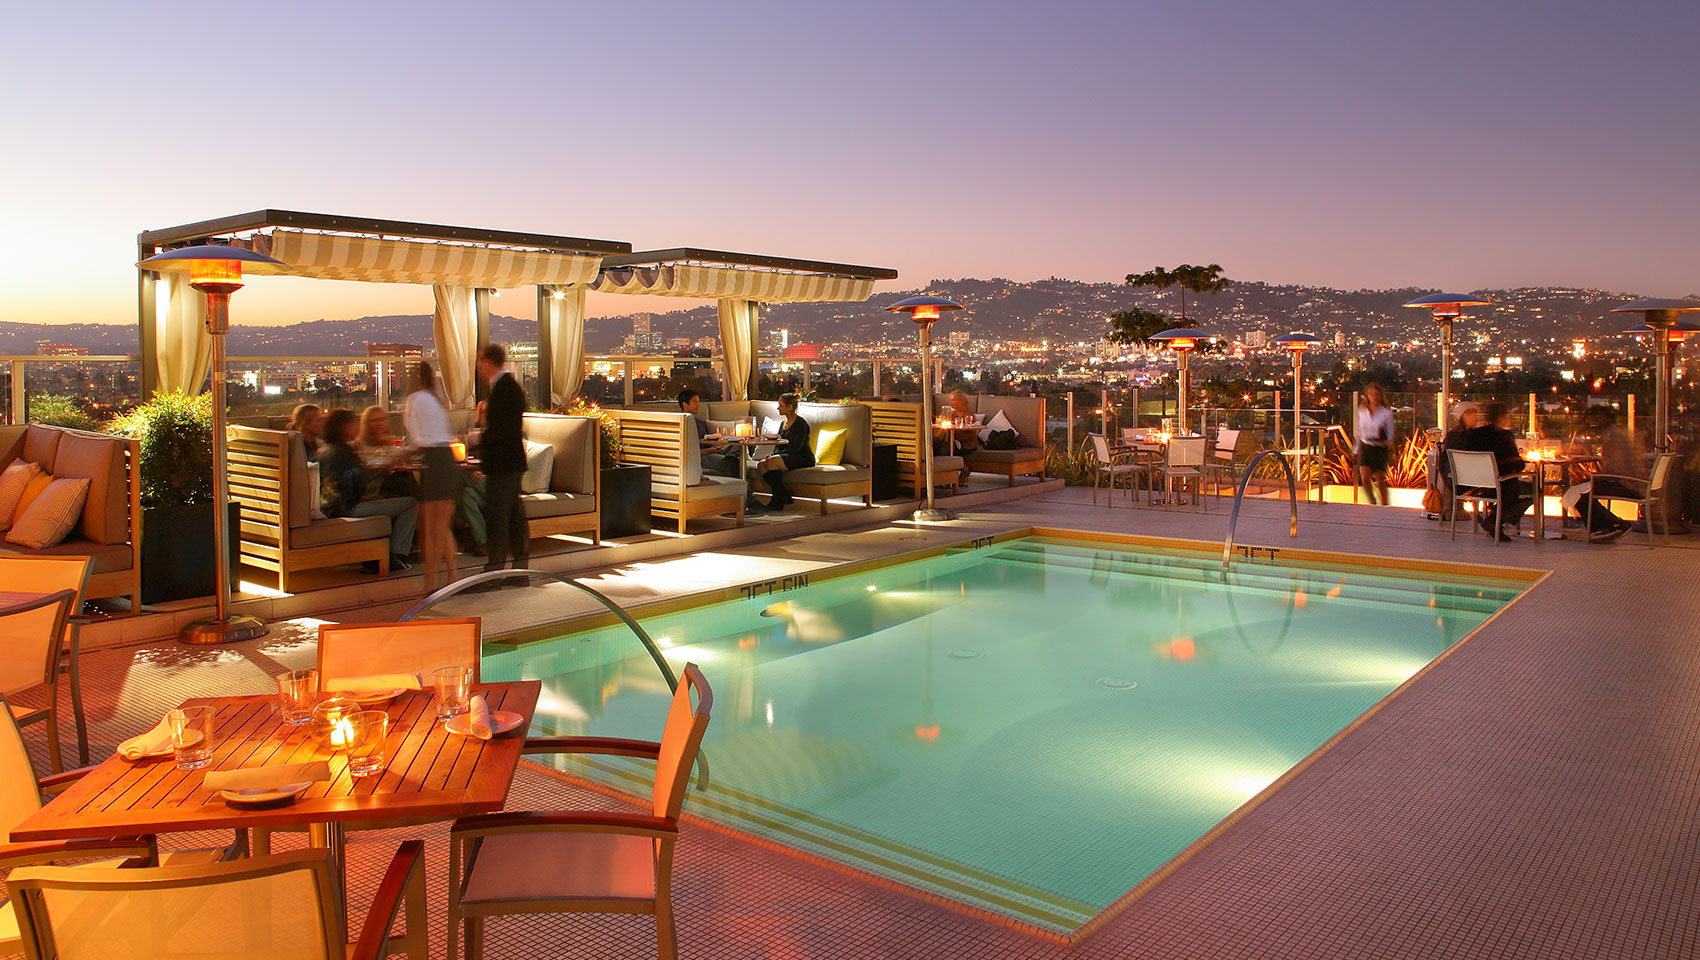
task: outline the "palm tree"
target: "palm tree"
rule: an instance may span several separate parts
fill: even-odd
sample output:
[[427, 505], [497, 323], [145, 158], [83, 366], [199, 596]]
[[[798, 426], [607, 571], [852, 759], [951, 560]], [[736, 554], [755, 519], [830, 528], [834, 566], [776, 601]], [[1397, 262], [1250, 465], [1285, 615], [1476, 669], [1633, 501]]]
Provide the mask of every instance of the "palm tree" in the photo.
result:
[[1221, 275], [1223, 269], [1219, 264], [1201, 265], [1182, 264], [1171, 270], [1158, 266], [1144, 273], [1126, 275], [1126, 282], [1129, 287], [1166, 289], [1172, 286], [1180, 286], [1181, 308], [1179, 321], [1159, 312], [1137, 309], [1115, 313], [1109, 317], [1112, 328], [1108, 338], [1111, 342], [1122, 343], [1142, 342], [1151, 335], [1173, 326], [1187, 327], [1186, 293], [1189, 289], [1196, 294], [1221, 292], [1229, 287], [1233, 281]]

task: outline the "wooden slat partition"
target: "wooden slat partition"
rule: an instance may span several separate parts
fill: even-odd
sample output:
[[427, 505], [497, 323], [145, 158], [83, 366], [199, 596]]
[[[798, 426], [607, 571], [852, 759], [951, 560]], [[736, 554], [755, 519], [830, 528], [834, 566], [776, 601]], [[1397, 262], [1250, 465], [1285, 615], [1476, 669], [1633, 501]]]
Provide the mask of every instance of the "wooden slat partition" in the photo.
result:
[[290, 436], [289, 432], [237, 425], [230, 427], [227, 462], [230, 495], [241, 504], [240, 546], [241, 563], [277, 574], [279, 590], [287, 591], [289, 578], [294, 571], [376, 560], [383, 574], [389, 571], [388, 537], [300, 548], [290, 546], [290, 532], [298, 518], [292, 517], [292, 484], [308, 482], [306, 477], [293, 477], [289, 453]]
[[[915, 498], [920, 499], [925, 495], [924, 465], [922, 461], [929, 431], [924, 429], [922, 408], [919, 404], [895, 402], [863, 402], [871, 411], [873, 443], [891, 445], [897, 448], [898, 484], [910, 490]], [[954, 490], [958, 488], [960, 473], [943, 474], [935, 469], [935, 480], [942, 486], [949, 486]]]
[[[652, 514], [676, 521], [679, 534], [686, 533], [687, 519], [735, 512], [738, 526], [743, 524], [744, 492], [732, 497], [685, 501], [682, 495], [687, 469], [688, 444], [698, 444], [696, 429], [689, 416], [666, 412], [638, 410], [609, 410], [619, 423], [622, 449], [621, 462], [650, 466], [652, 487]], [[653, 485], [668, 485], [679, 489], [679, 494], [654, 493]]]

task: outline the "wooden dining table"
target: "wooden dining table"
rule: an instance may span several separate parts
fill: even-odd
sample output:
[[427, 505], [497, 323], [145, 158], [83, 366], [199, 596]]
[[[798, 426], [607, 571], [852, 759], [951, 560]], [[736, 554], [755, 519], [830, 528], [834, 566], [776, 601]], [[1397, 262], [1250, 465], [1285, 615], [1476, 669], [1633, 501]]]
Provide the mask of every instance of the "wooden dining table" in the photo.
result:
[[[435, 820], [500, 810], [504, 805], [540, 692], [539, 680], [474, 684], [472, 693], [483, 696], [491, 709], [519, 713], [526, 719], [515, 732], [485, 740], [452, 734], [436, 718], [435, 695], [428, 691], [404, 693], [381, 707], [391, 716], [383, 770], [367, 777], [351, 777], [345, 752], [320, 746], [310, 735], [311, 724], [284, 725], [275, 695], [189, 699], [184, 705], [214, 705], [213, 745], [207, 765], [200, 770], [180, 771], [171, 755], [127, 762], [115, 753], [9, 832], [14, 842], [120, 836], [308, 824], [311, 843], [329, 850], [337, 896], [346, 906], [345, 851], [346, 825], [363, 821]], [[202, 784], [206, 772], [309, 762], [328, 760], [332, 778], [315, 783], [290, 803], [261, 805], [230, 803]]]

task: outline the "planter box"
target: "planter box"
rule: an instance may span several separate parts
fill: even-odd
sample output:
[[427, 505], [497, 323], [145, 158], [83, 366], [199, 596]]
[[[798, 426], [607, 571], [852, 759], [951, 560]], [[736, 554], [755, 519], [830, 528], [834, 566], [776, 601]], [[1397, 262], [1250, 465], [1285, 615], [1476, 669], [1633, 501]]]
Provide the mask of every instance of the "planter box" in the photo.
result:
[[600, 477], [600, 512], [603, 537], [621, 537], [651, 533], [651, 471], [648, 465], [624, 466], [602, 467]]
[[[147, 508], [142, 515], [141, 573], [141, 596], [144, 604], [211, 596], [216, 588], [213, 504]], [[240, 505], [233, 500], [227, 504], [230, 535], [228, 557], [232, 587], [238, 582]]]

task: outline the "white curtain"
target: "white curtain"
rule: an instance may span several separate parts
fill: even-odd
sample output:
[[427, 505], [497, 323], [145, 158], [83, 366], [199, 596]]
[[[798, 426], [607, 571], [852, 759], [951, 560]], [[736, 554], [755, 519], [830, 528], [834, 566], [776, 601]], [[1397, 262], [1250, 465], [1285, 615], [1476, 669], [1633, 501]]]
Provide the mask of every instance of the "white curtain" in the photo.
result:
[[160, 390], [180, 391], [193, 395], [201, 392], [207, 381], [211, 363], [211, 336], [207, 331], [205, 321], [205, 295], [190, 286], [188, 274], [162, 273], [156, 283], [155, 350]]
[[474, 362], [477, 349], [477, 328], [474, 287], [437, 284], [433, 287], [435, 296], [434, 337], [443, 388], [451, 409], [469, 408], [473, 402], [475, 378]]
[[547, 321], [552, 353], [552, 363], [550, 372], [551, 400], [555, 405], [564, 405], [579, 393], [584, 376], [584, 312], [586, 288], [581, 285], [558, 289], [547, 300]]
[[756, 363], [759, 329], [760, 304], [754, 301], [721, 299], [717, 302], [726, 386], [726, 400], [749, 400]]

